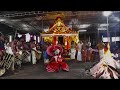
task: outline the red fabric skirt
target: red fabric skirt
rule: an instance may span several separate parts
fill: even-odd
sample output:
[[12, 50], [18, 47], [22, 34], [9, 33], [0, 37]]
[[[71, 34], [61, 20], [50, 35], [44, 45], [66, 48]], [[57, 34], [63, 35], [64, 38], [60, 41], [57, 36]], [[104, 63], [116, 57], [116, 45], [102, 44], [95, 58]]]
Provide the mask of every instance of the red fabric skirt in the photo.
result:
[[55, 62], [50, 62], [47, 66], [46, 68], [48, 72], [57, 72], [61, 69], [65, 71], [69, 71], [69, 66], [64, 62], [58, 62], [58, 63], [54, 61]]

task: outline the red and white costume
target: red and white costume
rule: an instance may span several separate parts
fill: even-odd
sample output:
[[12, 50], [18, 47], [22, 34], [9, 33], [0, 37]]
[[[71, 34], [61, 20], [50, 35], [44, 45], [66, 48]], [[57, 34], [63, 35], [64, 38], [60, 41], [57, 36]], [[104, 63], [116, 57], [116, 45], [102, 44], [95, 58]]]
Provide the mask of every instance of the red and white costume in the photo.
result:
[[63, 50], [61, 46], [55, 45], [51, 46], [50, 45], [47, 49], [47, 51], [48, 55], [53, 56], [51, 60], [48, 64], [46, 68], [48, 72], [57, 72], [61, 69], [65, 71], [69, 71], [69, 65], [68, 67], [67, 63], [64, 62], [64, 59], [61, 54], [62, 54]]

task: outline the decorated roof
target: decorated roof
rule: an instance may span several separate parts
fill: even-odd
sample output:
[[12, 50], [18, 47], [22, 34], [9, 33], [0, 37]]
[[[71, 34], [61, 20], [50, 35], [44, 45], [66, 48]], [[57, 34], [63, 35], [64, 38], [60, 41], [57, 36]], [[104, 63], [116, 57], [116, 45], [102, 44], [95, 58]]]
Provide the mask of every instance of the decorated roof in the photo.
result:
[[43, 34], [72, 34], [70, 33], [75, 34], [77, 32], [75, 31], [74, 31], [70, 28], [66, 26], [65, 25], [62, 19], [60, 18], [62, 17], [57, 17], [54, 24], [47, 32], [43, 32]]

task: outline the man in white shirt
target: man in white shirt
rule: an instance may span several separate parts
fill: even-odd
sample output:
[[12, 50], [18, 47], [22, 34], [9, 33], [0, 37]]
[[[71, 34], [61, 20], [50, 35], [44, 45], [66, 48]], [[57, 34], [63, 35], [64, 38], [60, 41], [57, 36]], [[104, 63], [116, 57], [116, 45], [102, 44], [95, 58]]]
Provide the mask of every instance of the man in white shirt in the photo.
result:
[[83, 43], [82, 42], [81, 40], [78, 44], [78, 50], [77, 57], [77, 61], [82, 61], [82, 57], [81, 52]]

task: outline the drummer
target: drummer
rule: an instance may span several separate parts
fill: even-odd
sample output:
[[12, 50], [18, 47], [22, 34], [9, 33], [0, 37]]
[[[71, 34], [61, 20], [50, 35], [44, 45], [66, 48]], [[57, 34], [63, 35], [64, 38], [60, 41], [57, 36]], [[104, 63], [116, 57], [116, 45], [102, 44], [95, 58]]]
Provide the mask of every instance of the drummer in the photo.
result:
[[41, 55], [42, 51], [41, 53], [41, 48], [38, 42], [36, 45], [36, 51], [37, 49], [36, 55], [36, 59], [39, 60], [41, 59]]

